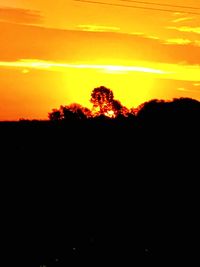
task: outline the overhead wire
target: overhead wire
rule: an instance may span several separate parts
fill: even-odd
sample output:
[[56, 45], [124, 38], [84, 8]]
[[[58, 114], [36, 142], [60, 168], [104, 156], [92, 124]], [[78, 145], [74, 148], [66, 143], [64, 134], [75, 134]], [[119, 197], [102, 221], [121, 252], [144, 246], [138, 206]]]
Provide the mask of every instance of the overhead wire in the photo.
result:
[[129, 5], [119, 4], [104, 2], [88, 0], [74, 0], [72, 1], [85, 3], [92, 4], [103, 5], [112, 6], [128, 8], [140, 9], [149, 10], [158, 11], [174, 13], [190, 14], [195, 15], [200, 15], [200, 13], [196, 12], [189, 11], [177, 10], [171, 9], [157, 8], [142, 6]]
[[200, 7], [189, 6], [181, 5], [165, 4], [153, 2], [142, 1], [130, 0], [119, 0], [122, 2], [136, 3], [141, 4], [150, 5], [165, 6], [170, 7], [181, 8], [190, 9], [199, 10], [200, 8]]

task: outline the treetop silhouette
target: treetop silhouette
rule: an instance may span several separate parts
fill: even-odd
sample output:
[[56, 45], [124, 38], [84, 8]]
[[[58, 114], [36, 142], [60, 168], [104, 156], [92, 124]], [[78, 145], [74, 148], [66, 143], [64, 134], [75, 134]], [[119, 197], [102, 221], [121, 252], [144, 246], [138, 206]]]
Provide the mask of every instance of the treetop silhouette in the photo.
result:
[[128, 116], [129, 112], [129, 110], [125, 107], [123, 106], [119, 100], [116, 100], [115, 101], [113, 92], [110, 89], [103, 86], [101, 86], [94, 89], [91, 94], [91, 98], [90, 101], [93, 105], [93, 115], [96, 116], [102, 116], [100, 115], [106, 116], [111, 118], [115, 118], [121, 115], [126, 116]]
[[101, 115], [113, 116], [114, 115], [113, 108], [113, 102], [114, 96], [113, 92], [109, 89], [103, 86], [101, 86], [94, 89], [91, 94], [91, 98], [90, 101], [93, 105], [93, 110], [94, 114]]
[[130, 114], [134, 115], [133, 109], [130, 110], [124, 106], [123, 106], [119, 100], [114, 99], [114, 95], [111, 89], [101, 86], [100, 87], [94, 88], [91, 94], [90, 102], [93, 104], [92, 110], [87, 109], [89, 108], [84, 107], [79, 104], [75, 103], [65, 106], [61, 105], [59, 109], [53, 109], [48, 115], [48, 116], [51, 121], [68, 120], [85, 119], [103, 116], [105, 117], [112, 118], [116, 118], [120, 116], [128, 117]]
[[90, 117], [91, 117], [91, 112], [88, 108], [84, 107], [83, 108], [80, 104], [74, 103], [66, 106], [62, 106], [62, 104], [59, 109], [53, 109], [52, 112], [49, 113], [48, 116], [51, 121], [57, 121], [64, 120], [68, 121], [86, 119]]
[[189, 98], [175, 98], [171, 101], [167, 101], [163, 100], [155, 99], [145, 102], [139, 105], [137, 109], [133, 108], [129, 109], [121, 104], [119, 100], [114, 99], [114, 95], [112, 90], [104, 86], [99, 86], [101, 87], [94, 88], [91, 94], [90, 102], [93, 104], [92, 110], [75, 103], [65, 106], [61, 105], [59, 109], [54, 109], [47, 115], [51, 121], [58, 121], [62, 120], [66, 121], [79, 120], [101, 117], [113, 119], [122, 118], [129, 118], [137, 116], [141, 120], [150, 122], [153, 121], [157, 123], [166, 121], [185, 120], [187, 116], [191, 119], [197, 119], [200, 114], [200, 102], [196, 100]]

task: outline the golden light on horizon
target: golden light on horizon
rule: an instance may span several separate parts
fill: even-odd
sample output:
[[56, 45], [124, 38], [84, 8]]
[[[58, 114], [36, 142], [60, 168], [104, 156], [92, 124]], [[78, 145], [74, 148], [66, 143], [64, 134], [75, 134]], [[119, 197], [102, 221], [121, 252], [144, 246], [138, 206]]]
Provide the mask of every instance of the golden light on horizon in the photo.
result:
[[[114, 92], [115, 98], [121, 101], [126, 106], [130, 108], [139, 104], [145, 99], [148, 99], [148, 91], [153, 85], [154, 79], [151, 75], [159, 76], [168, 73], [162, 70], [161, 70], [139, 66], [126, 66], [108, 65], [86, 64], [74, 64], [64, 63], [33, 60], [21, 60], [14, 62], [0, 62], [0, 66], [10, 70], [14, 69], [16, 70], [20, 69], [22, 73], [31, 77], [37, 75], [37, 73], [46, 73], [58, 76], [57, 83], [54, 94], [58, 100], [56, 102], [62, 104], [78, 103], [91, 109], [91, 103], [89, 102], [91, 91], [96, 87], [103, 85], [110, 88]], [[112, 116], [112, 114], [108, 114], [108, 116]]]
[[[0, 11], [0, 29], [1, 33], [0, 40], [0, 120], [9, 119], [16, 119], [20, 117], [37, 118], [47, 118], [48, 111], [63, 104], [77, 103], [90, 108], [91, 104], [89, 101], [91, 92], [94, 88], [102, 85], [111, 89], [114, 93], [116, 99], [129, 108], [136, 107], [140, 104], [153, 98], [171, 99], [175, 97], [186, 96], [200, 100], [200, 68], [199, 15], [187, 13], [189, 9], [185, 7], [183, 12], [177, 12], [177, 6], [198, 6], [195, 0], [183, 4], [180, 0], [167, 0], [175, 12], [160, 12], [154, 9], [143, 9], [138, 2], [139, 8], [125, 8], [117, 4], [116, 0], [104, 0], [105, 4], [80, 2], [71, 0], [58, 0], [56, 6], [54, 1], [41, 0], [16, 1], [2, 0]], [[167, 9], [163, 4], [163, 0], [156, 0], [162, 9]], [[147, 6], [151, 8], [152, 3]], [[134, 5], [130, 1], [129, 5]]]
[[115, 117], [114, 112], [115, 111], [111, 110], [106, 113], [104, 114], [107, 116], [111, 118]]
[[[32, 109], [28, 111], [26, 116], [30, 118], [46, 118], [48, 111], [61, 105], [73, 103], [78, 103], [91, 109], [91, 104], [89, 101], [92, 90], [97, 87], [102, 85], [111, 89], [114, 93], [115, 99], [119, 100], [122, 104], [128, 108], [136, 107], [142, 103], [156, 97], [158, 93], [160, 81], [168, 78], [175, 79], [184, 72], [186, 74], [181, 78], [187, 80], [188, 78], [189, 69], [184, 66], [176, 66], [165, 64], [155, 65], [144, 62], [140, 66], [122, 65], [85, 64], [43, 61], [30, 59], [26, 59], [13, 62], [0, 62], [0, 67], [6, 72], [18, 72], [25, 75], [28, 78], [22, 78], [19, 73], [15, 82], [19, 81], [22, 88], [31, 87], [36, 90], [38, 87], [40, 90], [40, 94], [43, 96], [40, 102], [45, 98], [44, 103], [44, 109], [40, 106], [38, 110], [40, 114], [43, 109], [43, 116], [33, 112]], [[32, 100], [39, 103], [36, 96], [35, 101], [34, 96], [30, 99], [28, 91], [23, 97], [29, 108], [28, 102]], [[9, 87], [12, 82], [9, 80], [4, 83]], [[195, 76], [198, 78], [199, 70], [197, 69]], [[177, 96], [180, 92], [179, 87], [177, 87]], [[170, 98], [172, 96], [166, 94], [166, 98]], [[37, 84], [42, 79], [43, 83]], [[18, 90], [18, 96], [20, 96], [20, 92]], [[31, 82], [34, 78], [34, 84]], [[185, 93], [186, 89], [181, 91]], [[112, 114], [108, 114], [108, 116], [112, 116]], [[47, 106], [46, 104], [50, 100]], [[22, 115], [17, 117], [23, 117]]]

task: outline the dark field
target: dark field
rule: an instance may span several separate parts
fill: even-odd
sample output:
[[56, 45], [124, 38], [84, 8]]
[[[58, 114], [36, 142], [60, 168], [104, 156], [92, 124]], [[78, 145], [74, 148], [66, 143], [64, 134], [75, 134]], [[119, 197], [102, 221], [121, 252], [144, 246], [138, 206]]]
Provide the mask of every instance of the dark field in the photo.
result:
[[1, 261], [6, 260], [7, 266], [81, 266], [112, 265], [127, 266], [131, 264], [135, 266], [148, 266], [152, 264], [159, 266], [166, 264], [181, 264], [187, 261], [199, 260], [199, 150], [199, 116], [188, 119], [182, 118], [161, 122], [136, 118], [116, 120], [104, 120], [106, 119], [66, 122], [25, 121], [17, 122], [0, 122], [1, 163]]

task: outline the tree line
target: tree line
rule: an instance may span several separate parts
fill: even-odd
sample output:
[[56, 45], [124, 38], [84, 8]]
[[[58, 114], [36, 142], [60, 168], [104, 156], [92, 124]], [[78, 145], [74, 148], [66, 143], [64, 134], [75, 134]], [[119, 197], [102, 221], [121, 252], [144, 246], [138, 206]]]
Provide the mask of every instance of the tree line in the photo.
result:
[[134, 118], [141, 119], [145, 122], [153, 122], [159, 123], [164, 122], [169, 119], [172, 120], [180, 120], [184, 119], [184, 121], [195, 120], [197, 121], [200, 115], [200, 102], [194, 99], [185, 97], [175, 98], [169, 101], [154, 99], [143, 103], [136, 108], [128, 108], [122, 105], [120, 101], [115, 99], [114, 95], [112, 90], [104, 86], [99, 86], [101, 87], [94, 88], [91, 94], [90, 102], [92, 103], [92, 110], [79, 104], [75, 103], [66, 106], [61, 105], [59, 109], [53, 109], [48, 115], [49, 121], [64, 121], [81, 120], [101, 118], [107, 119], [114, 120], [121, 118], [126, 119]]

